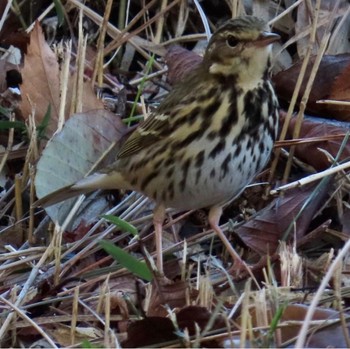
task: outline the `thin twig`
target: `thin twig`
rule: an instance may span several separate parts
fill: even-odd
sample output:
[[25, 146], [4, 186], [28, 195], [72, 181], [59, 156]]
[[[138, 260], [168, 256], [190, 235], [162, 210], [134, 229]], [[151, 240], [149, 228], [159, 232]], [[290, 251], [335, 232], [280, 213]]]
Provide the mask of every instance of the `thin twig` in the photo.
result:
[[345, 169], [350, 168], [350, 161], [343, 164], [338, 165], [328, 169], [309, 176], [303, 178], [297, 181], [292, 182], [270, 191], [270, 195], [274, 195], [280, 193], [278, 192], [289, 190], [296, 187], [300, 187], [315, 181], [323, 178], [327, 176], [332, 175], [336, 173]]
[[302, 326], [296, 341], [295, 348], [304, 348], [308, 329], [310, 325], [312, 319], [316, 310], [316, 308], [320, 300], [329, 284], [330, 279], [331, 280], [343, 258], [349, 253], [350, 247], [350, 240], [348, 240], [343, 247], [328, 269], [326, 274], [323, 279], [316, 293], [313, 297], [303, 322], [302, 321]]
[[[44, 339], [49, 343], [52, 348], [58, 348], [52, 339], [47, 335], [43, 329], [39, 326], [28, 316], [15, 304], [12, 303], [5, 299], [4, 297], [0, 296], [0, 301], [1, 301], [10, 307], [24, 320], [31, 324], [32, 327], [41, 334]], [[10, 318], [11, 320], [14, 315], [14, 313], [12, 313], [6, 318], [5, 322]], [[5, 337], [0, 337], [0, 338], [4, 338]]]

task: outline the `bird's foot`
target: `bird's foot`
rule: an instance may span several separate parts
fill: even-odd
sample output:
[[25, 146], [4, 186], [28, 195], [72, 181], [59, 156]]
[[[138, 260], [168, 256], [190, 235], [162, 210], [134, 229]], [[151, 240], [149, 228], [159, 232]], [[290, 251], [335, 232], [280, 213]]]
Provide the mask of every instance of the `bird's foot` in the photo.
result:
[[168, 285], [174, 283], [170, 279], [166, 277], [163, 271], [160, 271], [159, 269], [154, 271], [154, 282], [160, 286]]
[[240, 259], [235, 258], [234, 261], [233, 265], [229, 268], [228, 273], [234, 277], [235, 278], [239, 277], [245, 274], [247, 274], [253, 278], [254, 278], [254, 276], [252, 272], [252, 266], [246, 263], [243, 259], [239, 258]]

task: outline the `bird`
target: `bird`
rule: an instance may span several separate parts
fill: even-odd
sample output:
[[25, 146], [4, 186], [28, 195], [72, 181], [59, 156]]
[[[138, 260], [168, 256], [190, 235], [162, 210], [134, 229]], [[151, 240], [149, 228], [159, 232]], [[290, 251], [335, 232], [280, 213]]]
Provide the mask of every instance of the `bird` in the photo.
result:
[[120, 189], [137, 191], [152, 199], [155, 203], [153, 221], [155, 233], [158, 271], [163, 273], [162, 242], [162, 228], [167, 207], [182, 211], [209, 208], [208, 219], [210, 227], [217, 233], [233, 260], [233, 266], [242, 264], [242, 260], [219, 226], [219, 221], [225, 206], [239, 196], [244, 189], [265, 167], [271, 155], [278, 130], [278, 102], [274, 88], [270, 79], [270, 60], [272, 44], [280, 39], [279, 35], [270, 31], [265, 21], [254, 16], [241, 16], [227, 21], [214, 32], [210, 39], [201, 63], [178, 82], [151, 115], [138, 125], [136, 129], [121, 147], [115, 161], [107, 167], [76, 182], [36, 200], [35, 206], [48, 206], [72, 197], [99, 189]]

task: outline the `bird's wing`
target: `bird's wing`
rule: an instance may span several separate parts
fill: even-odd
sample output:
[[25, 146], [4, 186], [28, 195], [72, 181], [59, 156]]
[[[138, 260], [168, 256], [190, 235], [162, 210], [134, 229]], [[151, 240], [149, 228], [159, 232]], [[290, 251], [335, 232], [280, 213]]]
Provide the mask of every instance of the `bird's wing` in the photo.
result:
[[176, 121], [176, 113], [186, 108], [186, 105], [193, 103], [193, 97], [203, 92], [202, 86], [193, 82], [198, 80], [198, 76], [203, 75], [201, 65], [192, 70], [180, 83], [176, 84], [169, 94], [164, 99], [157, 110], [154, 112], [143, 122], [139, 126], [131, 136], [127, 140], [122, 147], [118, 155], [118, 158], [124, 158], [130, 156], [167, 137], [178, 127]]
[[168, 119], [169, 115], [161, 113], [154, 111], [144, 122], [143, 121], [126, 141], [121, 148], [118, 154], [118, 158], [123, 158], [128, 157], [153, 144], [162, 139], [169, 134], [169, 128], [171, 127]]

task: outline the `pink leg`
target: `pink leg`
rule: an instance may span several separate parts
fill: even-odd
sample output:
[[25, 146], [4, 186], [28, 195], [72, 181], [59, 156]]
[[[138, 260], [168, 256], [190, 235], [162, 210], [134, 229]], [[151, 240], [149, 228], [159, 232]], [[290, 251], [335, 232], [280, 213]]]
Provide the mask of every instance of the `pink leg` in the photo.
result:
[[234, 266], [240, 267], [245, 264], [244, 262], [232, 246], [223, 232], [219, 226], [219, 221], [222, 214], [222, 207], [212, 207], [209, 212], [209, 218], [208, 216], [210, 226], [214, 231], [219, 236], [234, 262]]
[[156, 249], [157, 267], [160, 274], [163, 274], [163, 265], [162, 244], [162, 230], [163, 224], [165, 217], [165, 208], [163, 205], [159, 205], [155, 208], [153, 216], [153, 222], [155, 231]]

